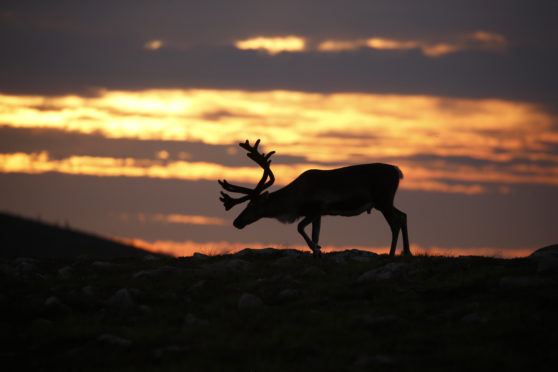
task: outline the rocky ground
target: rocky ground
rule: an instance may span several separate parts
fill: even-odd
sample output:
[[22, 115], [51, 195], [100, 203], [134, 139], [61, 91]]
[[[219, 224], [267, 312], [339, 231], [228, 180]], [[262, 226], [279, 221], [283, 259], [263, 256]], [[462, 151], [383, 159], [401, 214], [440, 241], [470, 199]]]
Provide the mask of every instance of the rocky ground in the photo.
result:
[[317, 260], [306, 253], [289, 250], [245, 250], [236, 254], [211, 257], [198, 254], [193, 257], [176, 259], [151, 256], [106, 259], [18, 258], [0, 259], [1, 358], [4, 370], [11, 365], [16, 370], [110, 370], [273, 371], [418, 370], [469, 371], [483, 368], [497, 370], [555, 370], [558, 360], [558, 289], [558, 251], [552, 248], [527, 258], [509, 260], [477, 257], [391, 257], [358, 251], [330, 253]]

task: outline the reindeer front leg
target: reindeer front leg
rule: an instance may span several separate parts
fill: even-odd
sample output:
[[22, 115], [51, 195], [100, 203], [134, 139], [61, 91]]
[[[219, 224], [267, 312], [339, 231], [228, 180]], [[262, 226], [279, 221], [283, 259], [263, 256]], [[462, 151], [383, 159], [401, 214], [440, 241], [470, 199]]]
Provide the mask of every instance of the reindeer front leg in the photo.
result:
[[[320, 248], [321, 248], [318, 244], [319, 232], [320, 228], [321, 216], [310, 216], [312, 217], [307, 216], [299, 223], [297, 229], [304, 239], [309, 247], [312, 251], [315, 257], [321, 256]], [[309, 238], [304, 229], [309, 223], [313, 223], [312, 239]]]
[[312, 240], [317, 246], [319, 239], [320, 230], [321, 224], [321, 215], [314, 220], [312, 222]]

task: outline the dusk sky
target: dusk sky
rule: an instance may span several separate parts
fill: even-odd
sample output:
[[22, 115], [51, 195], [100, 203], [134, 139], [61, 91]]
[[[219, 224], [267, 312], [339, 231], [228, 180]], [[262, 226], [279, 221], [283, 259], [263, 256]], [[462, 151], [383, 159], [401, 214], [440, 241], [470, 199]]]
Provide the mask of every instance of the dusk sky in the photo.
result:
[[[407, 214], [411, 251], [435, 254], [486, 254], [507, 257], [522, 256], [558, 240], [558, 3], [551, 1], [288, 1], [55, 1], [17, 1], [1, 1], [0, 11], [0, 210], [123, 240], [169, 254], [216, 253], [248, 247], [307, 248], [295, 225], [284, 225], [274, 220], [262, 220], [239, 231], [231, 225], [243, 205], [226, 212], [219, 200], [219, 178], [247, 186], [258, 182], [262, 172], [238, 146], [239, 141], [261, 139], [264, 151], [276, 151], [271, 165], [277, 179], [271, 191], [285, 185], [307, 168], [329, 169], [353, 164], [382, 162], [399, 165], [404, 174], [394, 204]], [[356, 217], [325, 217], [319, 242], [326, 249], [362, 248], [385, 254], [391, 239], [389, 227], [378, 211]]]

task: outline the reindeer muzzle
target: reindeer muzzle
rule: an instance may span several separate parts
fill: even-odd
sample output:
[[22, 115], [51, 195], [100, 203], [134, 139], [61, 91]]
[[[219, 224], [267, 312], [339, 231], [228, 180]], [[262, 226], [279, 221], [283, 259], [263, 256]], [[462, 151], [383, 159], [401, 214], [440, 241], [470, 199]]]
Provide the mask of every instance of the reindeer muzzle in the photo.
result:
[[237, 220], [239, 219], [235, 219], [233, 223], [234, 227], [236, 227], [238, 229], [242, 229], [247, 225], [241, 222]]

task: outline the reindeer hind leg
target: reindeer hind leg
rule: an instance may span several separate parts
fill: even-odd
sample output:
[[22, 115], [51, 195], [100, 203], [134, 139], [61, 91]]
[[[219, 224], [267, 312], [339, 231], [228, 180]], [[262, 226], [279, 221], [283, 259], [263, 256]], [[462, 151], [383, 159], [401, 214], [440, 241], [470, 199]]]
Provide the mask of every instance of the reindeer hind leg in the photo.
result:
[[407, 226], [407, 214], [395, 208], [394, 209], [399, 215], [399, 216], [401, 223], [401, 229], [403, 240], [403, 254], [407, 255], [412, 256], [412, 254], [410, 250]]
[[401, 229], [402, 221], [400, 213], [402, 213], [397, 210], [392, 206], [388, 208], [383, 208], [380, 210], [388, 223], [390, 227], [392, 234], [392, 238], [390, 252], [390, 256], [394, 256], [396, 252], [396, 248], [400, 229]]

